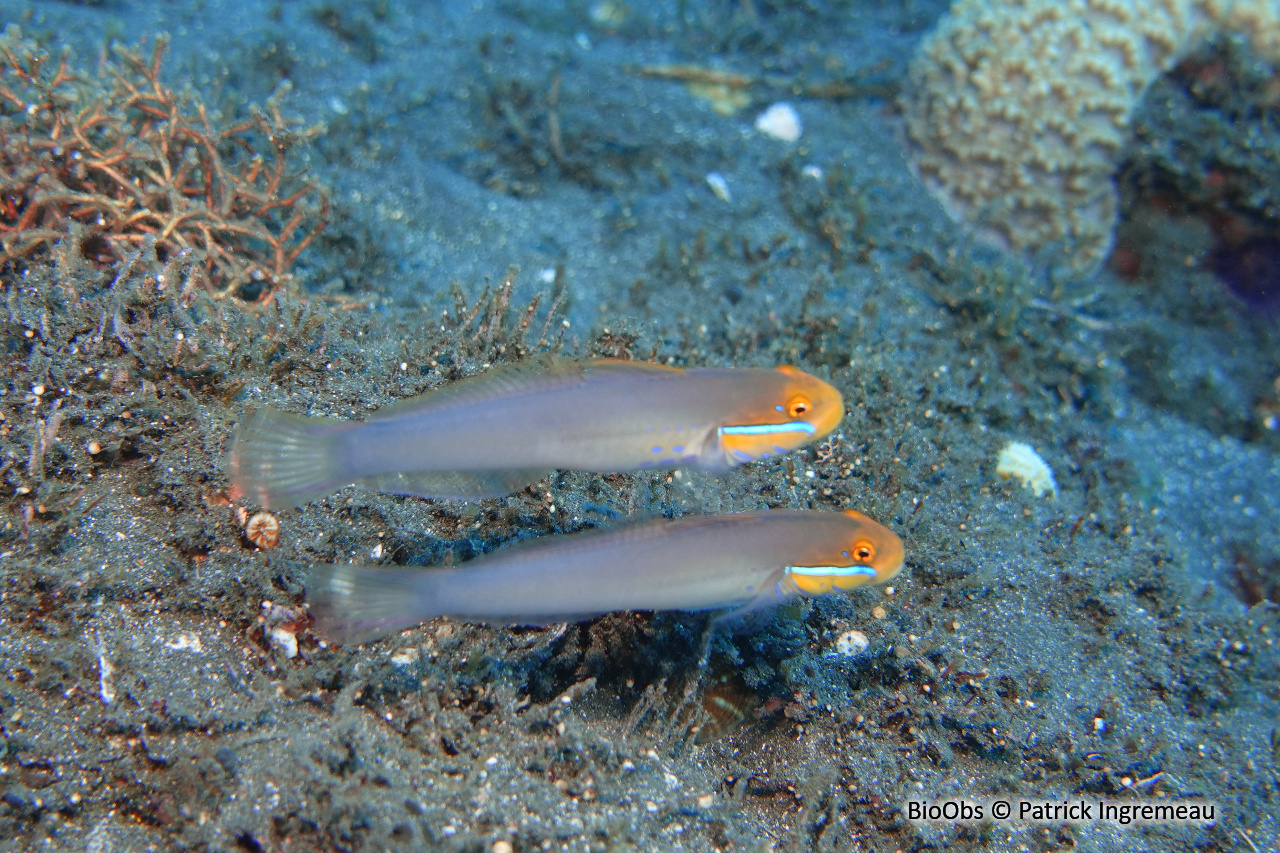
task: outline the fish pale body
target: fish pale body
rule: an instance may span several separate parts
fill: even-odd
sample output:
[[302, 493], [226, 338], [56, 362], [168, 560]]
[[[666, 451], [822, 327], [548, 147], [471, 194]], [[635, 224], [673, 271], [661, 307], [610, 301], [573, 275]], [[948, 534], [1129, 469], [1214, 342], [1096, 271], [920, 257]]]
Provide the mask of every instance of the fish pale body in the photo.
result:
[[321, 632], [347, 643], [373, 639], [439, 616], [490, 623], [542, 624], [583, 619], [614, 611], [655, 610], [758, 609], [797, 596], [845, 592], [894, 578], [904, 563], [903, 543], [893, 532], [857, 511], [770, 510], [759, 512], [665, 520], [579, 534], [552, 536], [500, 549], [451, 569], [334, 565], [316, 566], [306, 581], [308, 600]]
[[509, 494], [557, 469], [605, 473], [687, 465], [715, 471], [786, 453], [831, 433], [844, 414], [843, 402], [836, 388], [791, 366], [772, 369], [693, 368], [683, 370], [644, 363], [603, 359], [583, 362], [543, 361], [491, 371], [379, 410], [363, 423], [292, 415], [267, 408], [248, 411], [234, 436], [229, 461], [233, 497], [246, 498], [269, 508], [299, 505], [352, 483], [387, 492], [432, 497], [471, 499]]

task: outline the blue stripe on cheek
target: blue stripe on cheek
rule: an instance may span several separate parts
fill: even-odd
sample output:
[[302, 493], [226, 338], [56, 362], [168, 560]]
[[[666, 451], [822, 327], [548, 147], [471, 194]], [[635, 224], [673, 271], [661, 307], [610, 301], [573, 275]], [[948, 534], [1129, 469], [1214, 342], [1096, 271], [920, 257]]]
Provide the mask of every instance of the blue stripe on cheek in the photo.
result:
[[816, 427], [808, 422], [800, 421], [793, 421], [780, 424], [762, 424], [720, 427], [720, 431], [724, 434], [733, 435], [768, 435], [782, 433], [797, 433], [812, 434], [816, 432]]
[[745, 462], [752, 461], [754, 457], [749, 454], [737, 449], [733, 449], [732, 452], [736, 458]]
[[674, 445], [672, 448], [673, 452], [678, 453], [684, 453], [684, 445]]
[[656, 453], [657, 453], [661, 452], [663, 448], [660, 446], [655, 446], [651, 447], [651, 452]]
[[851, 566], [793, 566], [787, 567], [789, 572], [802, 576], [825, 577], [864, 577], [873, 578], [877, 577], [877, 572], [873, 567], [862, 565], [855, 565]]

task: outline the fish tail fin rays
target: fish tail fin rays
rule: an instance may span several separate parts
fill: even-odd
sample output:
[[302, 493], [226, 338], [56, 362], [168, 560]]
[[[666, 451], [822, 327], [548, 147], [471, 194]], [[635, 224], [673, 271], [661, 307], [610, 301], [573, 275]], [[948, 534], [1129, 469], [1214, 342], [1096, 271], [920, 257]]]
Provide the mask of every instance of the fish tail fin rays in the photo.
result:
[[367, 566], [322, 564], [311, 569], [305, 583], [307, 599], [319, 633], [341, 644], [350, 645], [371, 642], [439, 615], [431, 605], [435, 597], [431, 592], [433, 571], [426, 569], [387, 568]]
[[335, 445], [337, 438], [349, 426], [340, 421], [302, 416], [264, 407], [246, 411], [233, 436], [227, 465], [232, 500], [245, 500], [272, 509], [299, 506], [324, 496], [351, 482], [349, 477], [344, 479]]

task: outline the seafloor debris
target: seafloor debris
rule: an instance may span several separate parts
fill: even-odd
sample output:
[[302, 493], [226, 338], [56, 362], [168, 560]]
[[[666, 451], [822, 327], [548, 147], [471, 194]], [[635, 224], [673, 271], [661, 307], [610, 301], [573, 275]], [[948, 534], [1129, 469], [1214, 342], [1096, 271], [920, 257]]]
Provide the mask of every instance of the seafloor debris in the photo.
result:
[[1057, 487], [1052, 471], [1031, 445], [1021, 442], [1011, 441], [1004, 446], [997, 457], [996, 474], [1002, 479], [1015, 479], [1033, 490], [1037, 498], [1047, 493], [1056, 494]]
[[271, 513], [267, 511], [260, 511], [249, 517], [245, 525], [245, 536], [254, 545], [264, 550], [274, 549], [278, 543], [280, 528], [278, 519]]
[[705, 179], [708, 186], [712, 193], [720, 200], [726, 202], [731, 202], [732, 196], [726, 178], [719, 172], [712, 172], [707, 174]]
[[758, 131], [773, 138], [787, 142], [796, 142], [802, 134], [802, 125], [798, 112], [787, 102], [778, 102], [769, 107], [757, 117], [754, 123], [754, 128]]
[[854, 657], [866, 651], [870, 645], [870, 640], [864, 632], [856, 629], [849, 629], [836, 636], [830, 650], [824, 655], [830, 657]]

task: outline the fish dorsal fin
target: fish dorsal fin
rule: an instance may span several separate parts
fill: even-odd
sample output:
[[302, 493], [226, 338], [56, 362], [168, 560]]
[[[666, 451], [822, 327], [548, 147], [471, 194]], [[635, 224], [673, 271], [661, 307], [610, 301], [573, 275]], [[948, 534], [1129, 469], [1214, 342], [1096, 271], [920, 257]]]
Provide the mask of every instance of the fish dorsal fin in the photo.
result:
[[368, 421], [378, 421], [397, 416], [409, 410], [421, 412], [442, 410], [531, 391], [573, 385], [584, 381], [583, 364], [566, 359], [553, 357], [541, 357], [510, 364], [496, 366], [484, 372], [437, 388], [418, 396], [401, 400], [379, 409], [369, 417]]
[[379, 409], [368, 417], [368, 421], [379, 421], [398, 416], [408, 411], [420, 412], [437, 411], [523, 393], [566, 387], [586, 382], [605, 380], [627, 376], [673, 376], [684, 372], [679, 369], [655, 364], [614, 359], [599, 359], [580, 362], [554, 356], [544, 356], [491, 368], [484, 372], [437, 388], [418, 396], [401, 400]]
[[550, 471], [533, 470], [416, 472], [404, 473], [395, 472], [362, 478], [356, 481], [360, 485], [380, 492], [428, 498], [463, 500], [475, 500], [509, 495], [547, 476]]
[[686, 371], [675, 367], [647, 362], [609, 358], [588, 360], [579, 364], [588, 378], [609, 378], [627, 376], [663, 376], [668, 377], [681, 374]]

